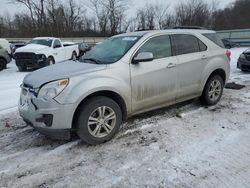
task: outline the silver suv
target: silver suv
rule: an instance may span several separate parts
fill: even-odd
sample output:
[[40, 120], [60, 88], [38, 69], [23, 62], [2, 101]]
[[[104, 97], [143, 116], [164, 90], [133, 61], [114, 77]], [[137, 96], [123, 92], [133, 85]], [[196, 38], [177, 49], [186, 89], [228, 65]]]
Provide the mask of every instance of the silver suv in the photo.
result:
[[135, 32], [123, 34], [112, 37], [97, 45], [83, 56], [79, 62], [67, 62], [54, 65], [35, 71], [24, 78], [19, 106], [20, 114], [26, 122], [39, 131], [51, 137], [59, 139], [69, 139], [71, 131], [76, 131], [79, 137], [90, 144], [99, 144], [109, 140], [116, 134], [123, 120], [134, 115], [194, 98], [199, 97], [205, 105], [215, 105], [221, 98], [223, 91], [223, 87], [229, 76], [230, 64], [230, 52], [223, 48], [221, 41], [217, 39], [215, 31], [205, 30], [177, 29], [173, 30]]

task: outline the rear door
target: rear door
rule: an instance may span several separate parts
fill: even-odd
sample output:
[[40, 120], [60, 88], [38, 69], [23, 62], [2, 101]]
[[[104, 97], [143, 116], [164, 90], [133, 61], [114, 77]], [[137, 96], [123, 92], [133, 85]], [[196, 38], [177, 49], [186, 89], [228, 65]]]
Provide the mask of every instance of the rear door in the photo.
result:
[[200, 40], [196, 36], [189, 34], [176, 34], [172, 36], [173, 44], [175, 55], [177, 55], [178, 62], [176, 67], [177, 79], [177, 88], [178, 90], [176, 98], [177, 101], [194, 97], [200, 94], [199, 88], [202, 81], [202, 76], [201, 75], [208, 61], [209, 56], [208, 55], [207, 46]]
[[151, 38], [141, 46], [135, 55], [141, 52], [151, 52], [154, 56], [154, 60], [149, 62], [141, 62], [137, 64], [131, 64], [131, 74], [132, 96], [132, 107], [134, 112], [142, 111], [166, 104], [167, 103], [172, 103], [175, 101], [176, 93], [176, 74], [175, 65], [177, 60], [175, 56], [173, 56], [171, 44], [170, 37], [169, 35], [161, 35], [159, 36], [155, 36]]

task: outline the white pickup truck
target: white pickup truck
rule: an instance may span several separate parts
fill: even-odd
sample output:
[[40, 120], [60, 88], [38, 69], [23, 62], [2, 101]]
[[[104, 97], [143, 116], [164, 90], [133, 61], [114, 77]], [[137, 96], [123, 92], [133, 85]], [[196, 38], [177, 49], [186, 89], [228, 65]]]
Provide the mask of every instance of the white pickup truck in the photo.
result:
[[15, 61], [16, 59], [16, 64], [20, 72], [25, 71], [29, 68], [39, 68], [72, 59], [75, 60], [79, 54], [79, 49], [78, 45], [73, 43], [67, 42], [63, 43], [59, 38], [47, 37], [39, 37], [33, 39], [25, 46], [17, 49], [14, 55]]

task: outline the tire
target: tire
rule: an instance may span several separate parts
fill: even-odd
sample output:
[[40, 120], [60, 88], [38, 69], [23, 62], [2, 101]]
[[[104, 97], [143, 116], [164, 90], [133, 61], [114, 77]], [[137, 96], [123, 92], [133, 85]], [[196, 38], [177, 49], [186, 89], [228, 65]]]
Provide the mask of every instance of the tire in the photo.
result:
[[0, 71], [2, 71], [2, 70], [7, 68], [7, 63], [4, 59], [0, 58]]
[[76, 61], [77, 59], [77, 55], [75, 51], [72, 53], [72, 55], [71, 60]]
[[22, 72], [27, 71], [27, 67], [25, 66], [18, 66], [19, 73], [20, 72]]
[[224, 84], [225, 84], [221, 76], [219, 75], [212, 75], [208, 80], [205, 86], [201, 97], [200, 98], [201, 102], [206, 105], [211, 106], [217, 104], [221, 98], [221, 97], [223, 93]]
[[49, 66], [55, 64], [55, 62], [53, 58], [52, 57], [48, 57], [47, 62], [47, 66]]
[[[100, 144], [105, 142], [111, 140], [118, 131], [122, 122], [122, 114], [121, 109], [117, 103], [111, 99], [103, 96], [97, 96], [99, 97], [94, 97], [90, 99], [82, 105], [80, 107], [78, 113], [76, 124], [77, 129], [76, 131], [78, 136], [83, 140], [89, 144], [94, 145]], [[106, 121], [104, 117], [104, 116], [106, 116]]]

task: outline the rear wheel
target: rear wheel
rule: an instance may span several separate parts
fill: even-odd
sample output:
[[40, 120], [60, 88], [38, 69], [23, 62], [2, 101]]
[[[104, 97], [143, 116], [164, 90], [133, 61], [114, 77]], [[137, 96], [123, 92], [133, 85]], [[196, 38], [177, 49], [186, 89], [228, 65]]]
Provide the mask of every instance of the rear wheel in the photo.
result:
[[206, 84], [204, 89], [203, 92], [202, 96], [200, 98], [201, 102], [205, 104], [206, 105], [214, 105], [218, 103], [221, 98], [223, 91], [224, 86], [224, 82], [221, 76], [219, 75], [215, 75], [211, 77], [210, 77]]
[[79, 110], [77, 122], [77, 133], [79, 137], [88, 143], [93, 145], [100, 144], [113, 138], [113, 137], [118, 131], [122, 122], [122, 113], [120, 108], [118, 104], [110, 98], [100, 96], [92, 98], [82, 105]]
[[71, 60], [76, 61], [77, 59], [77, 55], [75, 51], [72, 53], [72, 55]]

